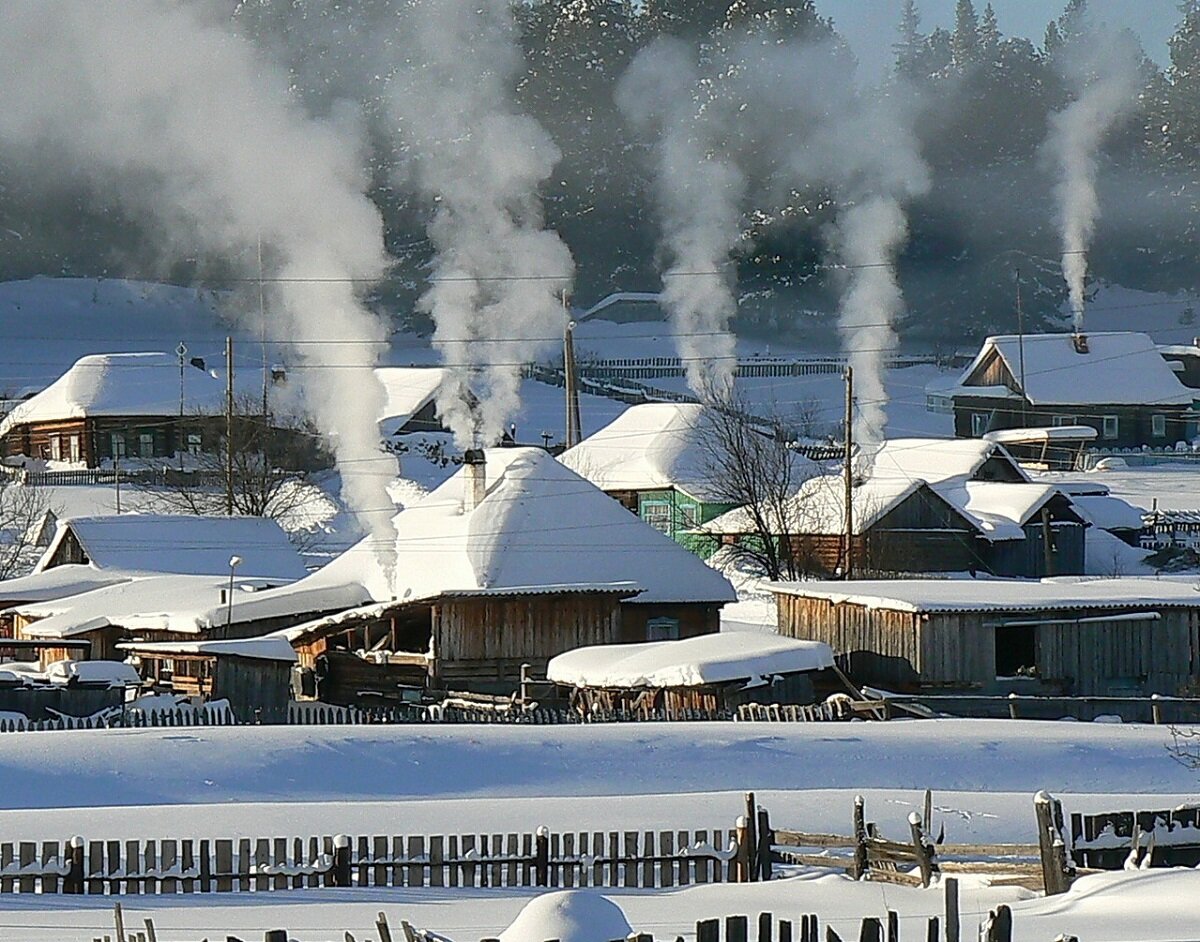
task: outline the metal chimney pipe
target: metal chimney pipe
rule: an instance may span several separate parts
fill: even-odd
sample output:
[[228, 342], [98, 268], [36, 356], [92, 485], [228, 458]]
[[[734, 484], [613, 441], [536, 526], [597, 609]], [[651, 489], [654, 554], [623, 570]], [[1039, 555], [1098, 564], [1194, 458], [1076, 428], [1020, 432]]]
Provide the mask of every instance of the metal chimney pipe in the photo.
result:
[[464, 513], [471, 513], [484, 499], [487, 491], [486, 470], [486, 457], [483, 449], [468, 449], [464, 454], [464, 472], [465, 476], [464, 499]]

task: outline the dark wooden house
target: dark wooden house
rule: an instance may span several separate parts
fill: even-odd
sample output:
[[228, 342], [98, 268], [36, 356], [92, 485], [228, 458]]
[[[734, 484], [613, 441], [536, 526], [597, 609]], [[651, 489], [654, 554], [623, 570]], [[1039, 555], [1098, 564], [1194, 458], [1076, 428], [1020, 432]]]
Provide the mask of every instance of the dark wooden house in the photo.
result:
[[782, 583], [774, 585], [781, 634], [826, 642], [833, 648], [840, 667], [858, 681], [901, 690], [917, 689], [990, 693], [1021, 692], [1081, 696], [1179, 695], [1200, 673], [1200, 602], [1191, 579], [1129, 579], [1028, 581], [969, 579]]
[[1021, 428], [1089, 426], [1097, 433], [1097, 448], [1162, 447], [1196, 438], [1198, 415], [1193, 408], [1195, 393], [1183, 384], [1148, 335], [1131, 331], [1088, 334], [1040, 334], [988, 337], [976, 357], [954, 384], [936, 383], [926, 389], [930, 410], [953, 413], [956, 436], [978, 438], [990, 432]]
[[[1033, 482], [1002, 447], [992, 442], [930, 439], [890, 439], [879, 448], [862, 478], [852, 488], [853, 567], [858, 574], [898, 575], [916, 573], [974, 572], [1005, 576], [1038, 577], [1086, 572], [1085, 523], [1066, 497], [1054, 487]], [[776, 517], [774, 538], [789, 549], [797, 571], [832, 577], [844, 570], [846, 543], [845, 489], [841, 475], [828, 475], [808, 480], [781, 513], [766, 513], [767, 520]], [[759, 538], [748, 510], [740, 509], [721, 516], [701, 529], [727, 543]]]

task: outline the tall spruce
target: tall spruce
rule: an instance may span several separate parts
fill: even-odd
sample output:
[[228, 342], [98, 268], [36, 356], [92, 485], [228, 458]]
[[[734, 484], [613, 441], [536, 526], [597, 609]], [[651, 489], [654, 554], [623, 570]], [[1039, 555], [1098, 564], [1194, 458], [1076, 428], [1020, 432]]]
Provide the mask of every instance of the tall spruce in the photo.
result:
[[955, 13], [955, 25], [951, 40], [952, 60], [954, 67], [959, 70], [965, 70], [979, 61], [979, 52], [980, 44], [978, 15], [971, 0], [958, 0]]

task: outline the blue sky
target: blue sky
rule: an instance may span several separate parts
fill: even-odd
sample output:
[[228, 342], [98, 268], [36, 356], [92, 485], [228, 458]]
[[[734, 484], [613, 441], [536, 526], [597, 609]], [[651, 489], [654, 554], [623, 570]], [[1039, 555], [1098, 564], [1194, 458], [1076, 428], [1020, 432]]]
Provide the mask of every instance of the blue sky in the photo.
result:
[[[903, 0], [816, 0], [816, 6], [822, 15], [833, 17], [839, 31], [854, 49], [868, 78], [878, 78], [889, 61]], [[1167, 63], [1167, 40], [1173, 32], [1179, 17], [1176, 0], [1091, 0], [1090, 7], [1097, 19], [1115, 26], [1130, 27], [1139, 35], [1148, 54], [1162, 65]], [[991, 0], [1003, 34], [1026, 36], [1040, 44], [1047, 23], [1062, 13], [1066, 0]], [[937, 26], [952, 27], [956, 0], [916, 0], [922, 19], [922, 29], [927, 32]], [[988, 0], [974, 0], [977, 10], [981, 11]]]

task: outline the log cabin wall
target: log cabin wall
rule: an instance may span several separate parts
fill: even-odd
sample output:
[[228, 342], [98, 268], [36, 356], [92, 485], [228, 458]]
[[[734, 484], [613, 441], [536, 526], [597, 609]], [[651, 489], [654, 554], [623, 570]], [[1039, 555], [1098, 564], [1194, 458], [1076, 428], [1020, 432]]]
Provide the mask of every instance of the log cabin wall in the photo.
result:
[[610, 643], [620, 640], [621, 620], [619, 598], [612, 594], [576, 593], [509, 597], [463, 597], [442, 599], [433, 609], [433, 628], [441, 678], [448, 687], [458, 686], [511, 689], [519, 680], [520, 664], [529, 663], [536, 674], [543, 675], [550, 657], [579, 646]]
[[635, 643], [662, 639], [650, 637], [649, 622], [663, 619], [676, 622], [678, 631], [676, 637], [682, 639], [720, 631], [720, 605], [697, 603], [639, 603], [631, 601], [620, 604], [621, 623], [618, 640], [623, 643]]
[[286, 720], [291, 690], [291, 663], [223, 655], [217, 655], [213, 683], [213, 697], [228, 699], [235, 716], [243, 722], [282, 722]]

